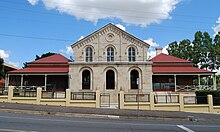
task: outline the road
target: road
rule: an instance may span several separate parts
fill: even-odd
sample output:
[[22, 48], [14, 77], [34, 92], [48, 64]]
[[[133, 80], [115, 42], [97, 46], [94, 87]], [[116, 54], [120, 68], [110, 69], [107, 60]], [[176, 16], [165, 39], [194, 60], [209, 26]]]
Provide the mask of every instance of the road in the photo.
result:
[[174, 131], [179, 132], [215, 132], [219, 131], [220, 127], [220, 122], [201, 122], [179, 121], [171, 121], [149, 120], [143, 120], [109, 119], [98, 119], [90, 118], [68, 117], [57, 116], [45, 115], [34, 115], [22, 114], [8, 113], [0, 112], [0, 131], [3, 132], [141, 132], [152, 131], [163, 132], [165, 131], [170, 132]]

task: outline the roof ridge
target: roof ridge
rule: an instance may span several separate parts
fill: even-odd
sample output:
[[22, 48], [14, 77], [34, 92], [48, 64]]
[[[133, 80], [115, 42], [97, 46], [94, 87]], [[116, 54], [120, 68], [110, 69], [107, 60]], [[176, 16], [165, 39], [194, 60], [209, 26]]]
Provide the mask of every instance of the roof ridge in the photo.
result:
[[58, 53], [54, 53], [56, 54], [49, 56], [33, 61], [28, 63], [28, 64], [35, 63], [63, 63], [70, 62], [70, 60], [64, 56]]
[[181, 58], [166, 54], [162, 53], [156, 56], [151, 59], [150, 60], [150, 61], [155, 62], [165, 62], [163, 63], [167, 62], [171, 62], [176, 63], [174, 62], [179, 63], [192, 63], [192, 62]]

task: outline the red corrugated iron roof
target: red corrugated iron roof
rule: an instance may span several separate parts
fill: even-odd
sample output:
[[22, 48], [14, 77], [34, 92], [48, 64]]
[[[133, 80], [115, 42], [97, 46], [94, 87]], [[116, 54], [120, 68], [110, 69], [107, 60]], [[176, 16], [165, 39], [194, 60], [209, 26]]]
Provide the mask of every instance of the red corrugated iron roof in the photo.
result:
[[171, 63], [169, 62], [176, 63], [192, 63], [190, 61], [182, 59], [169, 55], [162, 53], [158, 55], [150, 60], [151, 61], [155, 63], [156, 62], [168, 62]]
[[207, 70], [203, 70], [198, 68], [192, 67], [177, 67], [173, 66], [169, 67], [153, 66], [152, 69], [153, 73], [177, 73], [175, 74], [182, 73], [190, 73], [188, 74], [193, 73], [214, 73], [212, 72]]
[[8, 72], [10, 74], [20, 74], [35, 73], [68, 73], [69, 69], [69, 67], [28, 67], [23, 69], [17, 70], [16, 70]]
[[60, 54], [56, 54], [54, 55], [40, 59], [35, 61], [29, 63], [67, 63], [71, 61], [62, 55]]

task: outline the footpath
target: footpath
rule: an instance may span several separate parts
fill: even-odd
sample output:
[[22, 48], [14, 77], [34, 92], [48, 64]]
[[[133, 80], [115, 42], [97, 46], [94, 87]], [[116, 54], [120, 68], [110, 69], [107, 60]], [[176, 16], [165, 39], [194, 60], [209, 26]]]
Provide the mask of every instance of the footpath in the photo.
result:
[[58, 106], [38, 105], [25, 104], [9, 103], [0, 103], [0, 112], [12, 112], [16, 113], [35, 114], [47, 114], [61, 116], [72, 116], [76, 117], [95, 118], [105, 118], [126, 119], [152, 119], [169, 120], [173, 120], [204, 121], [215, 121], [220, 122], [220, 114], [199, 113], [180, 112], [166, 111], [159, 111], [139, 110], [126, 110], [122, 109], [96, 108], [90, 108], [72, 107]]

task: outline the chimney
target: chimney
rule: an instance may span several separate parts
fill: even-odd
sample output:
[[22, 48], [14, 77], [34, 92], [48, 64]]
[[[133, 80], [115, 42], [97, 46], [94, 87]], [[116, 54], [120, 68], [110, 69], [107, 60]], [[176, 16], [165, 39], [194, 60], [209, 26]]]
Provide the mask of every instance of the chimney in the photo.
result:
[[162, 53], [163, 48], [156, 48], [156, 56]]

